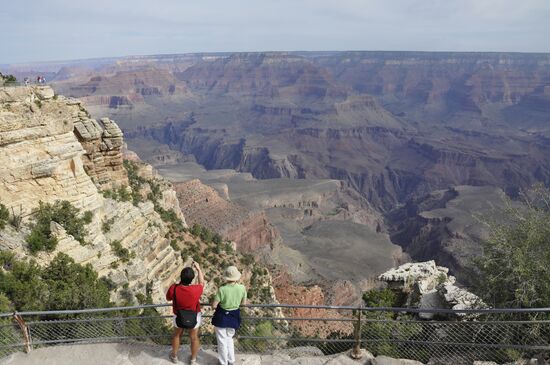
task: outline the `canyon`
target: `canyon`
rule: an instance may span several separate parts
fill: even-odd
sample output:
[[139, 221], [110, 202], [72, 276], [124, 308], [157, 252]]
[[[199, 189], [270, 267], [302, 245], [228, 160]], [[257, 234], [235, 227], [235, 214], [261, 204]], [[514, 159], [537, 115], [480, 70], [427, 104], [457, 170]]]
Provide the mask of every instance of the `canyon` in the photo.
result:
[[[345, 289], [351, 281], [358, 292], [376, 285], [377, 274], [409, 260], [437, 260], [437, 264], [447, 266], [461, 280], [471, 258], [479, 254], [479, 244], [487, 234], [479, 217], [493, 214], [535, 183], [550, 184], [550, 54], [493, 53], [359, 52], [284, 52], [159, 55], [60, 63], [46, 67], [55, 91], [82, 99], [92, 117], [106, 116], [117, 121], [130, 148], [172, 182], [188, 222], [202, 224], [231, 239], [239, 247], [285, 268], [295, 285], [320, 285], [329, 293], [333, 285]], [[30, 67], [11, 65], [7, 70], [21, 78], [31, 74]], [[106, 161], [112, 152], [100, 147]]]
[[[216, 290], [224, 267], [204, 258], [213, 243], [189, 232], [185, 216], [178, 201], [178, 190], [154, 170], [152, 166], [141, 161], [136, 154], [126, 149], [123, 134], [116, 122], [108, 118], [93, 119], [79, 100], [57, 94], [48, 86], [17, 86], [0, 88], [0, 204], [9, 212], [10, 222], [0, 229], [0, 250], [13, 254], [19, 260], [34, 262], [43, 267], [49, 265], [61, 252], [78, 264], [89, 265], [97, 275], [109, 283], [111, 300], [117, 304], [138, 304], [140, 295], [158, 303], [165, 303], [165, 292], [170, 285], [178, 280], [182, 267], [190, 265], [193, 260], [202, 262], [208, 276], [203, 300], [207, 300]], [[50, 233], [57, 243], [52, 249], [32, 251], [28, 239], [39, 205], [63, 201], [90, 219], [85, 225], [83, 240], [77, 240], [61, 220], [48, 222]], [[252, 300], [276, 301], [269, 272], [252, 260], [246, 260], [224, 240], [216, 258], [222, 263], [238, 263], [243, 273], [243, 282], [248, 285], [253, 275], [257, 294], [251, 295]], [[1, 267], [3, 272], [11, 267]]]

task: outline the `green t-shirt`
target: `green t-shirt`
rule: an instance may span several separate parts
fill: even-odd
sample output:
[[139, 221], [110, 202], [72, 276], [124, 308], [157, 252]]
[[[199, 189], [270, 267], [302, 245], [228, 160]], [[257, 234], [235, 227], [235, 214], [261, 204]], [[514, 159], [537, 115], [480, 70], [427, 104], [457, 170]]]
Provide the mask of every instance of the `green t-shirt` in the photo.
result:
[[243, 300], [246, 300], [247, 294], [245, 286], [241, 284], [227, 284], [219, 288], [215, 296], [215, 301], [219, 301], [222, 308], [226, 310], [234, 310], [239, 308]]

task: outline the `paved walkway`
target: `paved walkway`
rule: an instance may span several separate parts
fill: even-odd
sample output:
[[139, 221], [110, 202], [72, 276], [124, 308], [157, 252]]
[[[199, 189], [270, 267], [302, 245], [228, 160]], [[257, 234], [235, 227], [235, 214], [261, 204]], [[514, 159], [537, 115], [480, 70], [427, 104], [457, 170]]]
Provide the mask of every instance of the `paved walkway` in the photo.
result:
[[[172, 364], [168, 359], [169, 347], [143, 344], [120, 344], [111, 343], [107, 344], [89, 344], [48, 347], [34, 350], [28, 354], [22, 353], [16, 353], [0, 361], [0, 365], [100, 365], [104, 364], [115, 365], [163, 365]], [[282, 364], [303, 365], [365, 365], [369, 363], [367, 359], [360, 361], [355, 361], [345, 354], [336, 355], [327, 357], [317, 356], [307, 356], [292, 358], [287, 354], [282, 353], [277, 355], [248, 355], [238, 354], [237, 359], [237, 365], [278, 365]], [[216, 354], [213, 350], [201, 350], [198, 359], [198, 365], [218, 365]], [[179, 356], [181, 365], [187, 364], [189, 354], [187, 346], [182, 346]]]

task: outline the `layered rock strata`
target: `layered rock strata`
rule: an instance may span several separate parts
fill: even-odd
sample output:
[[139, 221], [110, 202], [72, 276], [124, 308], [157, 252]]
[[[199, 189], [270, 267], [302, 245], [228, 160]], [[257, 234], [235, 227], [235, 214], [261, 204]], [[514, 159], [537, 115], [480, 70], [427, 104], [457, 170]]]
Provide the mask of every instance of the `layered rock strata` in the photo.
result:
[[99, 186], [107, 188], [115, 188], [129, 183], [123, 165], [123, 157], [122, 153], [123, 141], [123, 135], [121, 130], [113, 121], [108, 118], [102, 118], [99, 123], [94, 119], [83, 118], [74, 124], [74, 129], [75, 133], [86, 152], [83, 159], [85, 170]]
[[[110, 278], [117, 286], [118, 290], [113, 295], [114, 300], [128, 299], [124, 290], [133, 293], [144, 292], [147, 284], [151, 284], [153, 301], [163, 302], [165, 289], [178, 275], [182, 264], [180, 254], [171, 247], [167, 238], [168, 228], [154, 209], [153, 202], [147, 201], [135, 206], [131, 203], [104, 198], [93, 181], [94, 177], [99, 184], [124, 184], [128, 179], [121, 163], [122, 135], [115, 123], [107, 119], [102, 120], [103, 127], [89, 117], [78, 101], [55, 95], [49, 87], [0, 88], [0, 203], [21, 213], [25, 224], [40, 201], [52, 203], [57, 200], [66, 200], [82, 210], [93, 212], [92, 222], [86, 227], [89, 233], [85, 240], [89, 243], [84, 246], [78, 242], [59, 225], [52, 222], [52, 235], [59, 240], [55, 252], [39, 254], [36, 258], [39, 263], [45, 265], [59, 252], [67, 253], [78, 263], [90, 263], [100, 275]], [[0, 249], [9, 249], [22, 258], [29, 254], [25, 238], [29, 229], [24, 225], [20, 232], [10, 227], [0, 235]], [[161, 185], [163, 203], [168, 207], [179, 210], [174, 192], [169, 190], [169, 185]], [[116, 241], [134, 256], [128, 263], [120, 259], [111, 248], [111, 244]]]
[[237, 247], [240, 251], [247, 252], [270, 245], [278, 235], [267, 219], [264, 212], [251, 210], [222, 198], [216, 190], [202, 183], [197, 178], [187, 181], [174, 184], [180, 206], [190, 225], [197, 223], [217, 232], [225, 238], [235, 242]]

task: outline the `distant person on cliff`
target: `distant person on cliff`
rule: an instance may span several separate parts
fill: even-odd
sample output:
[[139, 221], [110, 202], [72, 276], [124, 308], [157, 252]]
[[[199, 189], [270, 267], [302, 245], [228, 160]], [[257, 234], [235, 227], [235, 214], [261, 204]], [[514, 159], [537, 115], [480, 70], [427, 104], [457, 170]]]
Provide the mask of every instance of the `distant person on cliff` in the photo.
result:
[[204, 276], [199, 264], [195, 262], [193, 265], [198, 275], [198, 284], [194, 285], [190, 285], [195, 277], [195, 273], [191, 267], [184, 268], [181, 272], [181, 280], [179, 284], [173, 284], [169, 289], [166, 295], [166, 299], [173, 302], [174, 324], [174, 331], [172, 339], [172, 350], [169, 357], [174, 364], [178, 362], [177, 354], [180, 346], [180, 339], [184, 329], [188, 329], [191, 342], [191, 348], [190, 365], [196, 364], [196, 358], [200, 346], [199, 335], [199, 327], [202, 319], [200, 305], [200, 298], [204, 289]]
[[240, 327], [241, 319], [239, 307], [247, 302], [247, 292], [244, 285], [237, 283], [242, 275], [235, 266], [228, 266], [224, 273], [224, 279], [227, 283], [220, 287], [215, 295], [212, 307], [216, 309], [212, 319], [212, 323], [215, 327], [215, 331], [217, 340], [217, 346], [219, 365], [235, 365], [235, 357], [233, 337], [236, 331]]

